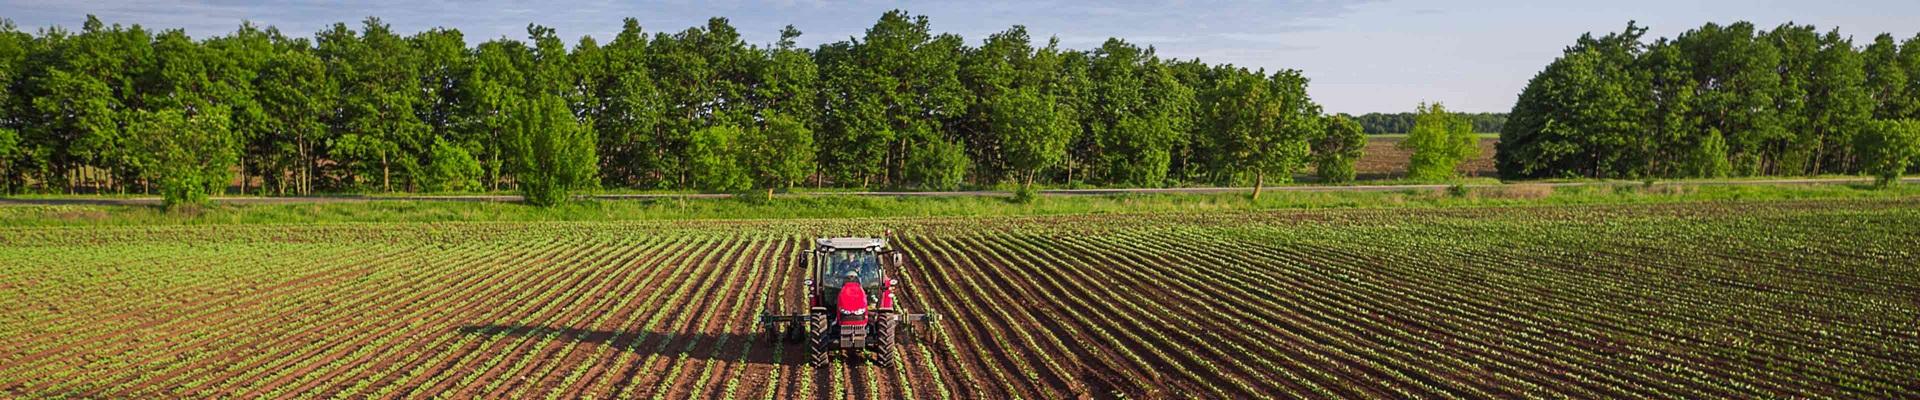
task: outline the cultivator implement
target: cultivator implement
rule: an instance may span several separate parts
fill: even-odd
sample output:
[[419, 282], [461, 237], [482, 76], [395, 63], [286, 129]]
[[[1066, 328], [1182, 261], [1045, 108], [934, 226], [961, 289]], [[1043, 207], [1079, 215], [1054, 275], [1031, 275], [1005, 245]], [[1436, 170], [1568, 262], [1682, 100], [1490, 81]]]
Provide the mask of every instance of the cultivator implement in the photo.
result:
[[[808, 326], [812, 316], [819, 314], [810, 313], [806, 314], [761, 314], [758, 321], [770, 342], [783, 340], [789, 343], [800, 343], [805, 341], [809, 331]], [[941, 315], [928, 313], [896, 313], [874, 309], [875, 315], [892, 314], [890, 318], [894, 318], [893, 324], [897, 327], [901, 344], [912, 344], [914, 336], [913, 331], [918, 325], [935, 323], [939, 321]], [[820, 314], [825, 314], [823, 309]]]

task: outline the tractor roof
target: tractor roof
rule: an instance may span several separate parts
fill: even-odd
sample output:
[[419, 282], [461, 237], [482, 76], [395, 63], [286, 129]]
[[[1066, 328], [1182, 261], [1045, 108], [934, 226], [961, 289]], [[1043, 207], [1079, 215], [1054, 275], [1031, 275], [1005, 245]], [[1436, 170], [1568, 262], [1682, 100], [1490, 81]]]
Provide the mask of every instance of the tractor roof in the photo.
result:
[[848, 237], [846, 238], [820, 238], [816, 240], [817, 245], [824, 248], [845, 249], [886, 248], [887, 244], [887, 240], [883, 238], [870, 238]]

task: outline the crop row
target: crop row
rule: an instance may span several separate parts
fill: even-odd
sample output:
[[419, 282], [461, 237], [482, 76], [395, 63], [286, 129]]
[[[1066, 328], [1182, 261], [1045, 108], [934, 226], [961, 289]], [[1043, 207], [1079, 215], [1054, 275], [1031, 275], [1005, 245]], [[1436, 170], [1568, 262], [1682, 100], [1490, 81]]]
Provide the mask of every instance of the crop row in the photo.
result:
[[1920, 246], [1920, 212], [1894, 204], [1850, 209], [1773, 205], [1756, 213], [1705, 206], [1532, 210], [1532, 219], [1484, 210], [1329, 213], [1318, 218], [1254, 213], [1240, 223], [1207, 222], [1202, 216], [1088, 217], [982, 220], [970, 228], [950, 220], [896, 221], [896, 246], [908, 253], [903, 305], [945, 315], [940, 323], [922, 328], [890, 369], [844, 359], [819, 368], [803, 365], [803, 347], [767, 342], [752, 320], [762, 312], [799, 310], [804, 267], [796, 257], [815, 231], [840, 232], [837, 222], [714, 223], [712, 230], [681, 223], [566, 223], [250, 228], [215, 235], [214, 228], [73, 230], [66, 236], [0, 230], [0, 242], [21, 245], [0, 258], [0, 392], [25, 397], [173, 398], [188, 397], [301, 398], [1056, 398], [1060, 397], [1361, 398], [1573, 397], [1646, 399], [1751, 397], [1900, 398], [1920, 396], [1910, 371], [1920, 370], [1919, 304], [1920, 274], [1911, 249]]

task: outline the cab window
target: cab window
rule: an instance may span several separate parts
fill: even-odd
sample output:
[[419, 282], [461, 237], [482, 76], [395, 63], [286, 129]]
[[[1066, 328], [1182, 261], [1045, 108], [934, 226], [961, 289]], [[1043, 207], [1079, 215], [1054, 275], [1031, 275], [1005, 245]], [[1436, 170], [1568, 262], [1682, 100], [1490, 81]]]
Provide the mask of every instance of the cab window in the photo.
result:
[[871, 252], [858, 250], [838, 250], [826, 254], [828, 267], [825, 281], [831, 283], [836, 287], [844, 284], [848, 275], [853, 274], [862, 286], [878, 286], [881, 274], [881, 268], [877, 255]]

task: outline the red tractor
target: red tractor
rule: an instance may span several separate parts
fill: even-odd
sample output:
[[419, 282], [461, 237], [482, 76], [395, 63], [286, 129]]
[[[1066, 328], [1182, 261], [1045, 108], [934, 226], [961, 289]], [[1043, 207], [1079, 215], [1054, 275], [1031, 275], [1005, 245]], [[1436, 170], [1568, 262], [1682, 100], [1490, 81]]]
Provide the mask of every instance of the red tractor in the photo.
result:
[[816, 247], [801, 254], [810, 278], [803, 281], [803, 296], [809, 309], [803, 314], [762, 314], [759, 321], [771, 341], [784, 340], [794, 343], [808, 343], [809, 364], [817, 366], [826, 363], [833, 354], [866, 355], [875, 364], [885, 367], [892, 365], [896, 348], [902, 339], [910, 339], [913, 323], [938, 321], [937, 314], [911, 314], [895, 297], [901, 290], [901, 277], [889, 274], [905, 266], [902, 253], [889, 248], [886, 238], [821, 238], [816, 240]]

